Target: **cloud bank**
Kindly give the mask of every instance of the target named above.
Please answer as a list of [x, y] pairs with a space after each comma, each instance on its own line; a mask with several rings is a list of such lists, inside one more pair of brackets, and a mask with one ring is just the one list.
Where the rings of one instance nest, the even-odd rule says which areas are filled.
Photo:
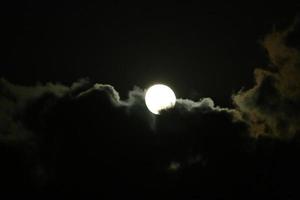
[[[97, 84], [93, 85], [86, 80], [75, 82], [70, 87], [51, 83], [34, 87], [25, 87], [12, 84], [2, 78], [0, 85], [1, 89], [0, 106], [2, 122], [0, 126], [1, 134], [0, 147], [6, 150], [6, 154], [14, 158], [20, 158], [18, 166], [25, 170], [28, 176], [25, 180], [20, 176], [13, 176], [15, 170], [11, 170], [12, 163], [6, 160], [2, 170], [4, 178], [2, 182], [5, 188], [16, 187], [14, 183], [20, 183], [21, 188], [28, 187], [32, 190], [47, 190], [64, 193], [70, 191], [98, 192], [109, 191], [113, 188], [133, 195], [138, 188], [140, 194], [147, 194], [148, 190], [158, 191], [165, 187], [165, 191], [174, 190], [173, 181], [169, 181], [169, 176], [173, 176], [183, 168], [195, 165], [204, 166], [209, 159], [217, 159], [217, 154], [232, 154], [235, 150], [246, 151], [244, 144], [248, 140], [246, 124], [241, 121], [233, 120], [234, 116], [230, 110], [216, 107], [210, 98], [205, 98], [197, 102], [178, 98], [176, 106], [172, 109], [164, 111], [162, 115], [156, 117], [148, 111], [144, 102], [144, 90], [136, 87], [130, 92], [127, 100], [121, 100], [119, 94], [111, 85]], [[98, 188], [100, 183], [107, 185], [99, 191]], [[241, 141], [229, 146], [232, 140]], [[225, 134], [224, 129], [229, 132]]]

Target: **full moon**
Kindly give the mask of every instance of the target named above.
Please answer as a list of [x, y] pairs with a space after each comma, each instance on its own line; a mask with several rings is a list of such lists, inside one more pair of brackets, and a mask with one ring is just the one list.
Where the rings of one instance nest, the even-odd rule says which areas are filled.
[[175, 106], [176, 100], [176, 98], [175, 94], [170, 87], [167, 86], [162, 84], [158, 84], [151, 86], [146, 92], [145, 98], [145, 102], [147, 107], [151, 112], [158, 115], [161, 110], [170, 108], [174, 106]]

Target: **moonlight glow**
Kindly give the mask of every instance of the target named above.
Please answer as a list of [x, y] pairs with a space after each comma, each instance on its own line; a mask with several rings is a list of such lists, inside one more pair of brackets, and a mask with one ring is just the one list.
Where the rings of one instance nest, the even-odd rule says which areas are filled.
[[152, 86], [147, 90], [145, 97], [145, 102], [148, 108], [152, 113], [157, 114], [163, 109], [165, 109], [170, 108], [174, 106], [176, 102], [176, 98], [175, 94], [172, 90], [172, 89], [165, 85], [161, 84], [157, 84]]

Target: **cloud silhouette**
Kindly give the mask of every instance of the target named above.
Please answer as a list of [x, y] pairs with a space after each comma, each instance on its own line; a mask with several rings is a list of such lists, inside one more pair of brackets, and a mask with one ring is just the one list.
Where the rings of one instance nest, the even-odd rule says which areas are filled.
[[[14, 85], [3, 79], [0, 84], [1, 90], [1, 117], [6, 120], [1, 125], [1, 145], [11, 151], [17, 144], [22, 148], [15, 152], [19, 156], [25, 154], [26, 160], [21, 159], [19, 166], [23, 166], [29, 176], [26, 180], [20, 180], [23, 176], [16, 176], [15, 180], [11, 179], [13, 171], [6, 175], [12, 182], [27, 183], [25, 185], [33, 190], [49, 190], [62, 193], [70, 191], [85, 192], [108, 192], [114, 188], [133, 195], [138, 188], [140, 195], [151, 189], [158, 191], [165, 187], [167, 191], [175, 188], [168, 179], [172, 170], [176, 173], [185, 167], [200, 163], [204, 165], [210, 159], [215, 160], [217, 154], [234, 153], [234, 150], [246, 151], [247, 129], [244, 122], [235, 120], [231, 110], [215, 107], [211, 98], [205, 98], [197, 102], [190, 100], [178, 99], [176, 106], [172, 109], [166, 110], [159, 116], [155, 116], [147, 110], [144, 100], [145, 91], [137, 87], [130, 91], [127, 100], [121, 100], [119, 94], [111, 85], [97, 84], [93, 85], [86, 80], [73, 83], [70, 87], [51, 83], [34, 87], [29, 87]], [[107, 186], [98, 191], [98, 182]], [[239, 140], [236, 145], [232, 145], [233, 140]], [[27, 162], [31, 163], [29, 168], [24, 167]], [[174, 166], [180, 166], [174, 171]], [[117, 181], [119, 185], [115, 185]]]

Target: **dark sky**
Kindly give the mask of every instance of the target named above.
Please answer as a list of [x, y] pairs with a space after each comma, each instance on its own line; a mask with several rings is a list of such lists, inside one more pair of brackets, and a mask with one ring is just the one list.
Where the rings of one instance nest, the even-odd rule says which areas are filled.
[[201, 97], [212, 96], [219, 105], [230, 105], [230, 95], [244, 87], [249, 87], [253, 82], [253, 68], [266, 66], [265, 53], [258, 42], [275, 27], [285, 27], [295, 18], [299, 9], [299, 4], [289, 5], [262, 3], [258, 4], [198, 3], [180, 3], [170, 2], [166, 3], [151, 1], [136, 2], [110, 1], [106, 2], [98, 1], [92, 3], [84, 1], [33, 1], [9, 1], [1, 4], [1, 59], [0, 75], [16, 83], [29, 84], [51, 81], [53, 82], [70, 83], [80, 78], [87, 77], [96, 82], [113, 84], [121, 94], [122, 98], [126, 98], [127, 91], [135, 85], [145, 88], [155, 82], [162, 82], [170, 85], [180, 97], [192, 98], [196, 100]]
[[[300, 174], [300, 35], [299, 24], [300, 4], [276, 3], [249, 4], [242, 2], [238, 4], [207, 2], [188, 3], [144, 1], [136, 2], [114, 1], [105, 2], [67, 1], [7, 1], [0, 4], [0, 199], [12, 198], [45, 199], [150, 199], [192, 200], [241, 199], [245, 200], [266, 199], [300, 200], [299, 186]], [[144, 101], [145, 89], [154, 83], [165, 83], [174, 90], [178, 98], [174, 107], [160, 111], [160, 115], [153, 115], [147, 108]]]

